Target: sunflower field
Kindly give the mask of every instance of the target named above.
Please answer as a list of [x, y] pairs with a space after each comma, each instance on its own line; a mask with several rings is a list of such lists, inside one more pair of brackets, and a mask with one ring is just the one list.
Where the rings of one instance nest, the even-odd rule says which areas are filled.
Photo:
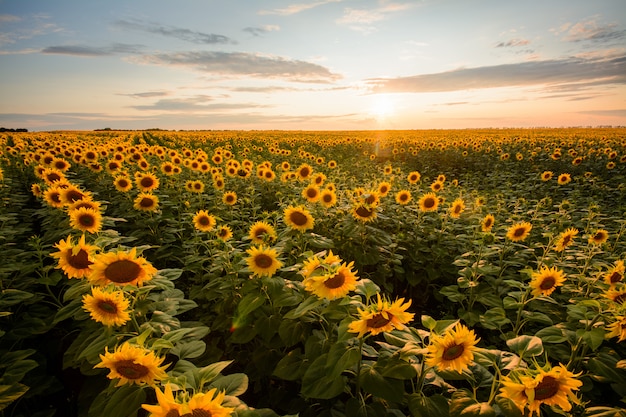
[[620, 128], [333, 132], [255, 131], [118, 131], [1, 133], [0, 143], [0, 417], [94, 416], [210, 417], [503, 416], [626, 416], [626, 129]]

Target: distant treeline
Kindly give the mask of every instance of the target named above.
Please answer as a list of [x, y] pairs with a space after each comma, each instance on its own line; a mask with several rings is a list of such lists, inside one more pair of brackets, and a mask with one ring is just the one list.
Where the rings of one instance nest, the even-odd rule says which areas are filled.
[[8, 128], [0, 127], [0, 132], [27, 132], [29, 131], [25, 128], [18, 128], [16, 129], [12, 128]]

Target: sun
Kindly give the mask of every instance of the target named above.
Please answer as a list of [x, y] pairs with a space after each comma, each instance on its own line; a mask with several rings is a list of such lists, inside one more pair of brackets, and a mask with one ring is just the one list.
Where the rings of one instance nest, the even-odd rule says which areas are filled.
[[395, 104], [391, 97], [387, 95], [375, 95], [373, 97], [369, 111], [369, 113], [373, 116], [378, 120], [384, 120], [394, 115], [395, 111]]

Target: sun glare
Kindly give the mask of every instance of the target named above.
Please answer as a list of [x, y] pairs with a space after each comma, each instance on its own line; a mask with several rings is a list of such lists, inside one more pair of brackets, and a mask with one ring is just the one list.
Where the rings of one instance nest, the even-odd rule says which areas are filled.
[[385, 95], [377, 95], [373, 97], [370, 108], [370, 114], [379, 120], [383, 120], [391, 116], [395, 113], [395, 105], [393, 100], [389, 96]]

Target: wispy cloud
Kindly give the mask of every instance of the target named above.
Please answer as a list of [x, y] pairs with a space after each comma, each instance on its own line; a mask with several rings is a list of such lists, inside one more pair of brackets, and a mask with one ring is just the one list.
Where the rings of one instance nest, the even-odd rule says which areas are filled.
[[499, 42], [494, 46], [497, 48], [502, 48], [519, 47], [526, 46], [530, 44], [530, 40], [515, 38], [517, 39], [512, 39], [508, 41], [503, 41]]
[[258, 103], [232, 103], [221, 101], [216, 101], [214, 97], [203, 95], [196, 95], [198, 96], [189, 97], [166, 99], [162, 99], [148, 105], [137, 105], [129, 107], [138, 110], [142, 110], [176, 112], [212, 112], [226, 110], [235, 110], [255, 108], [265, 108], [270, 106]]
[[169, 93], [161, 91], [147, 91], [149, 92], [131, 93], [118, 93], [117, 95], [130, 97], [133, 98], [150, 98], [167, 96], [170, 94]]
[[331, 72], [328, 68], [309, 62], [297, 60], [293, 60], [278, 56], [238, 52], [194, 51], [192, 52], [160, 53], [130, 58], [135, 62], [145, 64], [185, 67], [197, 71], [214, 75], [227, 76], [283, 79], [292, 81], [316, 83], [328, 83], [341, 77]]
[[163, 25], [151, 22], [145, 22], [138, 20], [120, 20], [115, 22], [115, 26], [125, 29], [144, 32], [178, 39], [197, 44], [233, 44], [237, 42], [226, 36], [217, 34], [200, 32], [184, 28]]
[[42, 14], [23, 17], [6, 14], [0, 15], [0, 22], [3, 26], [0, 32], [0, 45], [7, 45], [39, 36], [48, 36], [52, 33], [64, 32], [64, 30], [56, 24], [49, 21], [50, 17], [46, 15]]
[[136, 54], [142, 52], [143, 46], [141, 45], [136, 45], [116, 43], [109, 46], [98, 47], [82, 45], [72, 45], [50, 46], [41, 50], [41, 53], [48, 54], [55, 54], [81, 56], [87, 57], [106, 56], [120, 54]]
[[346, 25], [351, 29], [365, 33], [370, 33], [377, 30], [374, 23], [387, 19], [391, 14], [405, 10], [415, 6], [415, 4], [409, 3], [395, 3], [381, 2], [381, 6], [370, 9], [364, 9], [346, 8], [342, 17], [335, 21], [339, 24]]
[[441, 92], [502, 87], [518, 86], [570, 84], [575, 85], [582, 82], [594, 82], [598, 84], [626, 84], [626, 56], [620, 56], [609, 59], [591, 59], [571, 58], [556, 60], [533, 61], [509, 64], [471, 68], [462, 68], [446, 72], [385, 79], [380, 78], [368, 80], [374, 92]]
[[8, 14], [0, 14], [0, 23], [18, 22], [21, 21], [21, 18], [17, 16]]
[[254, 36], [260, 36], [266, 33], [274, 31], [279, 31], [280, 27], [277, 25], [263, 25], [265, 26], [255, 27], [247, 27], [243, 29], [244, 32], [248, 32]]
[[558, 28], [551, 30], [556, 34], [563, 37], [564, 40], [570, 42], [580, 42], [607, 43], [611, 43], [622, 40], [626, 38], [626, 30], [619, 28], [617, 24], [613, 23], [605, 24], [598, 21], [599, 17], [594, 17], [577, 23], [567, 23]]
[[296, 14], [317, 7], [321, 6], [326, 4], [340, 2], [344, 0], [324, 0], [308, 3], [301, 3], [288, 5], [287, 7], [283, 8], [268, 10], [260, 10], [258, 13], [262, 15], [281, 15], [283, 16]]

